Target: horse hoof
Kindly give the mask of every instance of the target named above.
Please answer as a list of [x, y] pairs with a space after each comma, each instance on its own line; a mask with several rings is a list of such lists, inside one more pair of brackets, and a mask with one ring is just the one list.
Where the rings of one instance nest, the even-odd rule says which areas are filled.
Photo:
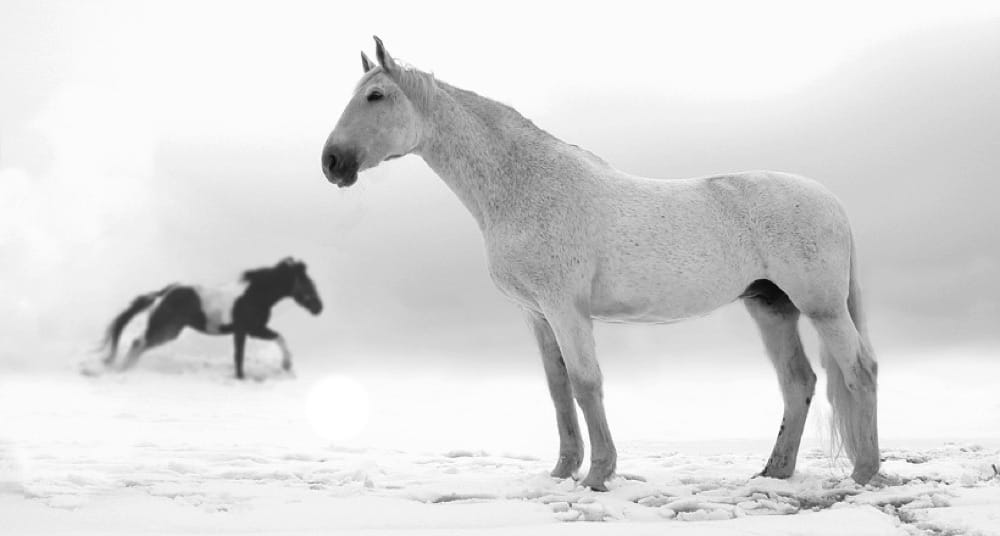
[[779, 479], [787, 479], [791, 477], [795, 469], [774, 469], [767, 466], [763, 471], [754, 475], [753, 478], [760, 477], [772, 478]]
[[83, 366], [81, 366], [79, 370], [80, 374], [84, 376], [91, 377], [96, 377], [101, 375], [108, 370], [105, 367], [105, 370], [100, 370], [100, 369]]
[[608, 490], [607, 485], [606, 487], [605, 479], [601, 478], [592, 478], [589, 474], [581, 483], [582, 486], [589, 488], [594, 491], [601, 492], [607, 492]]
[[884, 474], [886, 473], [878, 472], [868, 481], [867, 485], [877, 488], [885, 488], [885, 487], [902, 485], [903, 481], [897, 476]]
[[582, 463], [582, 457], [577, 455], [560, 455], [559, 459], [554, 469], [550, 472], [550, 476], [561, 479], [570, 478], [580, 467]]
[[550, 474], [551, 477], [559, 479], [563, 479], [570, 478], [574, 471], [564, 468], [557, 467], [551, 471]]
[[859, 464], [855, 468], [851, 476], [854, 481], [861, 485], [866, 485], [878, 473], [878, 464], [865, 465]]

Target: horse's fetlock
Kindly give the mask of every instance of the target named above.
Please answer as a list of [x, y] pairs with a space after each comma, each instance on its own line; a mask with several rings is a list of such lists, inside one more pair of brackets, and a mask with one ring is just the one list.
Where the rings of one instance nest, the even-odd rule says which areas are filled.
[[592, 455], [591, 462], [592, 467], [599, 467], [606, 468], [610, 467], [612, 471], [616, 465], [617, 457], [617, 453], [611, 452], [613, 453], [593, 456]]

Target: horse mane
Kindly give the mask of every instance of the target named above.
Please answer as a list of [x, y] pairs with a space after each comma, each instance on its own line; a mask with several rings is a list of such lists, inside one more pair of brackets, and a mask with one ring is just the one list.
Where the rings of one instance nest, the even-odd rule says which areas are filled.
[[[457, 87], [440, 80], [432, 73], [426, 72], [403, 62], [395, 58], [399, 71], [399, 75], [391, 78], [402, 90], [407, 97], [422, 114], [430, 111], [436, 92], [440, 90], [447, 94], [489, 128], [494, 128], [499, 124], [504, 123], [533, 132], [540, 136], [571, 148], [580, 153], [589, 160], [604, 166], [608, 166], [607, 162], [599, 156], [577, 145], [565, 142], [537, 125], [511, 106], [469, 90]], [[359, 88], [385, 70], [378, 64], [363, 76], [355, 88]]]
[[291, 285], [296, 276], [296, 270], [301, 269], [304, 274], [305, 264], [289, 257], [280, 261], [277, 265], [258, 268], [244, 271], [239, 279], [249, 285], [263, 288], [268, 287], [273, 287], [281, 289]]
[[[473, 91], [457, 87], [441, 81], [436, 81], [436, 85], [448, 94], [468, 112], [478, 118], [482, 124], [490, 128], [503, 124], [524, 130], [535, 134], [543, 139], [562, 145], [580, 153], [589, 160], [604, 166], [609, 166], [603, 158], [575, 144], [568, 143], [535, 124], [532, 120], [526, 117], [513, 107], [504, 103], [479, 94]], [[427, 75], [417, 70], [417, 75]]]
[[[390, 79], [400, 87], [408, 99], [422, 112], [428, 112], [437, 90], [443, 90], [490, 124], [485, 114], [497, 114], [524, 126], [551, 136], [512, 107], [476, 93], [438, 80], [433, 73], [423, 71], [394, 57], [399, 70], [398, 76], [390, 76]], [[384, 71], [383, 66], [377, 65], [361, 77], [354, 90], [356, 90]]]
[[422, 71], [414, 67], [408, 66], [401, 66], [400, 71], [399, 84], [410, 100], [415, 103], [420, 110], [428, 110], [434, 94], [439, 87], [439, 82], [433, 74]]
[[291, 272], [280, 265], [275, 266], [258, 268], [245, 271], [241, 274], [241, 280], [248, 284], [241, 295], [245, 298], [270, 304], [284, 296], [291, 290], [293, 278]]
[[278, 269], [274, 267], [264, 267], [260, 268], [244, 271], [241, 275], [240, 280], [245, 283], [252, 284], [275, 279], [273, 278], [277, 275]]

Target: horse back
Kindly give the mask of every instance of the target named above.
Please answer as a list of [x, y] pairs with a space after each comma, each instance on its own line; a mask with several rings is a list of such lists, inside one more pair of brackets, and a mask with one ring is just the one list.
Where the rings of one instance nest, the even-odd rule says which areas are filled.
[[842, 208], [834, 196], [814, 181], [790, 174], [761, 171], [682, 180], [660, 180], [612, 176], [604, 207], [599, 207], [595, 217], [603, 222], [602, 233], [595, 238], [594, 309], [598, 317], [631, 321], [669, 321], [702, 315], [737, 298], [756, 279], [772, 279], [777, 285], [806, 289], [818, 285], [826, 288], [846, 283], [850, 246], [850, 231]]

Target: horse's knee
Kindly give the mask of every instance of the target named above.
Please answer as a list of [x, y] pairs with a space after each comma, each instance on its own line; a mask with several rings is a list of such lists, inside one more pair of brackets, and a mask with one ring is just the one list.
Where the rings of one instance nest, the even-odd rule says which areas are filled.
[[603, 383], [602, 372], [595, 358], [581, 360], [564, 360], [565, 372], [565, 377], [569, 382], [572, 387], [574, 395], [578, 396], [601, 392]]
[[596, 398], [601, 398], [603, 395], [603, 383], [600, 371], [583, 373], [581, 372], [570, 372], [569, 377], [572, 386], [572, 390], [574, 397], [581, 401]]

